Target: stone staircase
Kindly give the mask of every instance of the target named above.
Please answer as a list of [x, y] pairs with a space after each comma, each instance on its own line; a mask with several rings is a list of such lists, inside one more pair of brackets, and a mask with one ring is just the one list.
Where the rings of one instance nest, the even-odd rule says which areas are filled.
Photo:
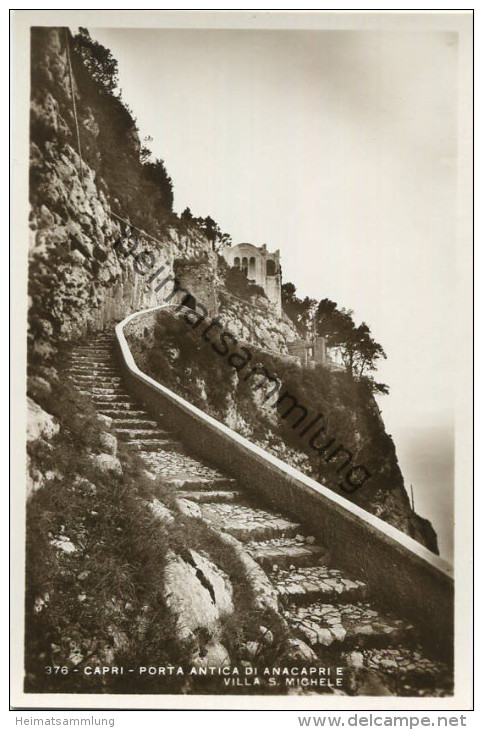
[[228, 533], [243, 543], [247, 551], [268, 575], [279, 596], [280, 610], [295, 635], [311, 646], [325, 664], [352, 667], [352, 675], [360, 678], [353, 688], [354, 693], [365, 694], [364, 683], [372, 673], [382, 694], [437, 696], [451, 694], [451, 671], [448, 666], [424, 654], [416, 628], [403, 619], [381, 611], [371, 594], [371, 587], [354, 576], [350, 576], [331, 563], [330, 546], [318, 544], [313, 536], [307, 535], [302, 525], [268, 507], [245, 490], [242, 484], [188, 454], [162, 417], [157, 421], [130, 395], [123, 385], [114, 352], [114, 334], [102, 333], [71, 349], [68, 374], [78, 389], [92, 398], [99, 413], [111, 418], [118, 438], [137, 448], [149, 471], [163, 476], [180, 497], [198, 503], [203, 516], [217, 528]]

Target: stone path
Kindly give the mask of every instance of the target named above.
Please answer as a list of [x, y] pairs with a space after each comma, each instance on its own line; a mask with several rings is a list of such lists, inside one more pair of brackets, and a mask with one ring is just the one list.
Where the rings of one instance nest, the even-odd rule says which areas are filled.
[[[72, 349], [68, 369], [69, 376], [81, 391], [91, 396], [99, 413], [112, 418], [117, 436], [138, 449], [150, 472], [161, 475], [181, 497], [198, 503], [205, 519], [244, 543], [247, 551], [266, 572], [279, 595], [280, 610], [296, 636], [311, 645], [324, 663], [352, 667], [352, 677], [373, 674], [388, 693], [401, 695], [440, 696], [451, 693], [451, 672], [448, 666], [425, 655], [419, 644], [416, 628], [403, 619], [380, 611], [371, 597], [370, 586], [332, 565], [329, 549], [305, 533], [302, 525], [258, 502], [233, 479], [188, 454], [179, 440], [170, 433], [169, 424], [160, 416], [159, 424], [124, 388], [114, 354], [114, 334], [103, 333]], [[349, 691], [358, 692], [358, 683], [354, 680]]]

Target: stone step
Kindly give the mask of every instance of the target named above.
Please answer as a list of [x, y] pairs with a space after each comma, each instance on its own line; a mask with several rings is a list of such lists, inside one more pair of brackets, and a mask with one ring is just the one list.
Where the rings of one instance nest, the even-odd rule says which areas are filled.
[[103, 342], [110, 343], [114, 343], [116, 340], [115, 334], [111, 333], [107, 334], [107, 333], [97, 337], [96, 338], [95, 340], [87, 340], [86, 343], [89, 344], [92, 342], [103, 343]]
[[71, 377], [101, 378], [108, 377], [106, 378], [112, 377], [119, 378], [120, 376], [118, 370], [114, 368], [110, 368], [102, 371], [98, 369], [88, 368], [84, 369], [74, 368], [70, 368], [65, 372]]
[[102, 366], [87, 366], [83, 369], [78, 366], [70, 366], [69, 371], [74, 373], [79, 376], [112, 377], [120, 377], [120, 370], [111, 363], [103, 363]]
[[133, 400], [130, 394], [126, 389], [119, 385], [115, 385], [109, 386], [109, 385], [105, 387], [101, 386], [90, 386], [91, 388], [92, 396], [98, 399], [101, 398], [110, 396], [121, 397], [129, 397]]
[[82, 365], [86, 365], [86, 370], [91, 372], [95, 369], [97, 369], [103, 366], [107, 366], [112, 367], [112, 363], [110, 359], [102, 360], [98, 359], [94, 359], [84, 360], [82, 362], [78, 361], [73, 362], [69, 363], [69, 369], [78, 367]]
[[92, 383], [107, 384], [109, 383], [120, 384], [122, 379], [119, 375], [109, 374], [104, 373], [100, 374], [92, 373], [77, 373], [71, 371], [69, 374], [71, 378], [78, 382], [85, 383]]
[[248, 544], [247, 549], [254, 559], [264, 568], [269, 568], [276, 565], [280, 568], [288, 568], [292, 565], [300, 567], [303, 566], [312, 566], [322, 561], [326, 565], [330, 558], [328, 549], [319, 545], [307, 543], [303, 536], [297, 536], [294, 538], [283, 538], [271, 540], [263, 542], [253, 542]]
[[180, 472], [173, 472], [167, 480], [171, 486], [179, 490], [190, 492], [215, 491], [233, 491], [237, 484], [236, 480], [224, 477], [214, 478], [195, 477], [191, 475]]
[[[143, 414], [139, 417], [123, 418], [114, 417], [114, 426], [117, 431], [131, 431], [137, 429], [157, 428], [159, 426], [158, 422], [147, 418], [148, 414], [143, 412], [132, 412]], [[120, 411], [115, 411], [116, 415], [118, 415]], [[109, 415], [107, 412], [105, 415]]]
[[144, 422], [152, 424], [157, 424], [157, 422], [149, 420], [149, 415], [147, 411], [139, 410], [127, 410], [123, 408], [115, 409], [114, 410], [113, 405], [120, 405], [118, 404], [109, 404], [109, 405], [98, 410], [103, 414], [113, 419], [116, 424], [129, 426], [132, 423], [137, 423], [138, 421], [144, 423]]
[[143, 439], [126, 439], [124, 443], [134, 446], [140, 451], [147, 452], [157, 451], [161, 449], [165, 451], [170, 450], [178, 450], [183, 448], [181, 444], [175, 440], [163, 438], [151, 439], [153, 440]]
[[314, 647], [318, 645], [327, 646], [343, 642], [343, 649], [369, 647], [385, 647], [399, 643], [412, 644], [416, 641], [416, 631], [410, 623], [378, 612], [366, 603], [329, 603], [318, 602], [305, 605], [289, 605], [284, 613], [287, 622], [302, 639]]
[[103, 354], [112, 354], [112, 347], [108, 345], [100, 345], [98, 346], [80, 346], [72, 348], [70, 354], [75, 356], [78, 355]]
[[[145, 413], [139, 410], [139, 405], [130, 399], [120, 400], [114, 400], [110, 398], [107, 400], [102, 400], [102, 396], [98, 397], [92, 396], [97, 410], [105, 415], [113, 416], [113, 414], [119, 414], [122, 416], [133, 413]], [[114, 397], [119, 399], [119, 396]]]
[[[94, 380], [90, 380], [84, 379], [80, 380], [74, 376], [70, 376], [72, 382], [80, 387], [87, 388], [89, 389], [91, 393], [94, 392], [94, 389], [99, 390], [103, 393], [106, 387], [111, 388], [115, 388], [115, 392], [119, 392], [118, 389], [121, 384], [116, 382], [108, 383], [104, 386], [104, 381]], [[122, 392], [126, 393], [125, 388]]]
[[270, 577], [283, 603], [311, 603], [316, 601], [329, 602], [338, 602], [363, 601], [367, 598], [368, 590], [366, 584], [358, 580], [351, 580], [343, 576], [339, 570], [320, 565], [309, 567], [295, 567], [289, 570], [273, 570]]
[[111, 357], [92, 356], [92, 357], [88, 359], [72, 358], [67, 364], [69, 369], [80, 368], [84, 368], [85, 373], [91, 371], [96, 368], [116, 367]]
[[92, 337], [81, 341], [78, 341], [74, 346], [73, 344], [73, 348], [80, 348], [95, 347], [106, 344], [103, 342], [98, 338], [96, 337]]
[[129, 400], [130, 403], [134, 403], [134, 399], [129, 394], [126, 390], [116, 388], [115, 393], [106, 393], [105, 389], [100, 389], [101, 393], [98, 393], [94, 390], [91, 394], [96, 403], [103, 402], [124, 403]]
[[180, 491], [176, 493], [178, 497], [190, 500], [199, 503], [222, 503], [235, 502], [241, 500], [243, 496], [242, 492], [230, 491]]
[[129, 395], [125, 394], [94, 393], [91, 394], [91, 395], [95, 403], [99, 405], [103, 404], [115, 403], [119, 404], [126, 403], [130, 405], [137, 405]]
[[110, 372], [119, 374], [119, 368], [114, 360], [111, 359], [101, 363], [93, 367], [91, 362], [77, 362], [68, 364], [68, 369], [81, 373], [89, 373], [96, 372], [105, 373]]
[[301, 526], [279, 515], [267, 512], [261, 509], [246, 505], [230, 504], [213, 504], [209, 506], [203, 505], [201, 509], [204, 517], [212, 522], [220, 529], [230, 534], [243, 542], [258, 540], [266, 540], [278, 537], [290, 537], [300, 533]]
[[104, 364], [113, 362], [113, 358], [112, 353], [108, 352], [93, 352], [89, 353], [83, 353], [71, 354], [69, 362], [72, 364], [87, 364], [93, 361], [93, 360], [98, 361]]
[[93, 353], [89, 354], [72, 354], [70, 357], [70, 364], [84, 364], [86, 365], [90, 363], [111, 364], [113, 361], [112, 354], [108, 353]]
[[388, 648], [364, 648], [359, 652], [353, 652], [349, 657], [357, 656], [357, 661], [366, 669], [375, 673], [379, 677], [386, 679], [388, 685], [395, 694], [402, 696], [425, 696], [429, 697], [446, 696], [452, 694], [452, 670], [446, 663], [430, 658], [419, 645], [409, 647], [402, 645], [398, 645]]
[[115, 426], [116, 433], [124, 440], [131, 440], [138, 439], [143, 441], [150, 440], [164, 439], [170, 434], [166, 430], [155, 428], [119, 428], [117, 424]]

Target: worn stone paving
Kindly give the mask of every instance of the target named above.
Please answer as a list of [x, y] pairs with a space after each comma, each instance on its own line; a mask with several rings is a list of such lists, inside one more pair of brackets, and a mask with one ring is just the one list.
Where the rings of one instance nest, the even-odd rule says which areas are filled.
[[180, 498], [188, 499], [198, 503], [220, 503], [235, 502], [243, 497], [242, 493], [238, 491], [228, 491], [207, 490], [203, 491], [177, 491]]
[[161, 448], [154, 452], [149, 452], [144, 455], [144, 459], [155, 472], [159, 475], [169, 477], [171, 481], [176, 480], [180, 481], [180, 486], [185, 482], [193, 481], [193, 476], [198, 480], [205, 480], [208, 487], [213, 479], [224, 479], [223, 475], [218, 471], [202, 464], [197, 460], [186, 454], [180, 454], [179, 452], [167, 451]]
[[313, 565], [315, 560], [322, 565], [328, 561], [330, 553], [328, 549], [315, 543], [314, 537], [297, 534], [295, 537], [282, 537], [269, 540], [251, 541], [247, 543], [247, 550], [259, 564], [266, 569], [290, 568], [290, 566], [298, 566]]
[[263, 509], [245, 504], [230, 504], [217, 503], [208, 505], [201, 505], [202, 513], [205, 518], [243, 542], [253, 540], [258, 538], [262, 539], [296, 535], [300, 530], [299, 524], [286, 519], [280, 514], [269, 512]]
[[284, 615], [293, 624], [298, 625], [299, 629], [310, 645], [321, 644], [328, 647], [335, 642], [343, 642], [347, 645], [352, 645], [361, 647], [370, 644], [386, 645], [390, 642], [413, 641], [414, 627], [407, 622], [390, 616], [384, 615], [373, 609], [369, 603], [326, 603], [318, 602], [306, 605], [291, 605]]
[[[388, 686], [397, 688], [397, 694], [404, 696], [413, 696], [436, 697], [452, 695], [452, 677], [445, 663], [427, 657], [419, 644], [409, 647], [397, 643], [389, 648], [366, 648], [359, 652], [360, 661], [365, 670], [375, 672], [378, 676], [383, 675], [387, 677]], [[348, 660], [351, 655], [342, 652], [341, 657]]]
[[377, 676], [376, 686], [384, 688], [382, 693], [411, 696], [444, 696], [452, 693], [452, 673], [448, 666], [427, 656], [419, 645], [416, 628], [402, 619], [382, 612], [371, 601], [370, 586], [332, 565], [329, 549], [304, 532], [303, 526], [268, 508], [244, 492], [235, 480], [186, 453], [181, 442], [170, 434], [169, 425], [162, 416], [157, 421], [124, 389], [113, 351], [114, 334], [105, 332], [72, 349], [68, 374], [79, 389], [92, 397], [99, 413], [110, 418], [118, 436], [139, 450], [149, 472], [164, 478], [183, 499], [197, 502], [205, 519], [243, 542], [247, 551], [266, 572], [279, 595], [280, 610], [296, 637], [309, 644], [323, 662], [347, 666], [351, 682], [347, 692], [357, 694], [369, 675]]
[[341, 571], [324, 565], [300, 567], [293, 566], [288, 570], [280, 569], [272, 570], [272, 580], [275, 584], [280, 595], [283, 603], [292, 602], [301, 602], [306, 603], [318, 597], [335, 600], [342, 598], [346, 600], [363, 599], [367, 593], [367, 587], [364, 582], [357, 580], [352, 580], [342, 575]]

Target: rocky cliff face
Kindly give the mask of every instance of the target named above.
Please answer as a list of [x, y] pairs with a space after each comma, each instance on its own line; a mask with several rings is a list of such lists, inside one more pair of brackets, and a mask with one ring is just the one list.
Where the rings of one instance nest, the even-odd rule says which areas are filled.
[[[34, 29], [32, 37], [32, 74], [30, 176], [30, 249], [29, 253], [30, 341], [33, 351], [42, 358], [49, 355], [56, 339], [71, 339], [119, 320], [131, 312], [164, 303], [170, 286], [156, 290], [158, 282], [148, 282], [147, 271], [136, 264], [129, 246], [115, 246], [127, 228], [125, 221], [136, 222], [138, 229], [131, 231], [138, 241], [135, 253], [151, 256], [153, 270], [164, 266], [162, 277], [174, 276], [174, 261], [188, 263], [203, 259], [211, 272], [212, 286], [224, 286], [218, 271], [218, 257], [213, 254], [211, 244], [195, 224], [187, 224], [163, 211], [139, 210], [134, 194], [123, 202], [116, 197], [119, 191], [110, 184], [111, 177], [118, 180], [128, 157], [126, 188], [140, 186], [145, 176], [139, 153], [139, 142], [132, 118], [120, 131], [114, 117], [119, 113], [118, 100], [105, 94], [98, 94], [82, 65], [73, 57], [72, 89], [66, 48], [67, 36], [62, 29]], [[264, 335], [275, 349], [284, 348], [287, 334], [296, 337], [295, 329], [268, 310], [262, 315], [247, 302], [241, 308], [228, 303], [224, 307], [229, 323], [249, 341]], [[119, 147], [119, 174], [105, 163], [108, 157], [103, 143], [107, 125], [109, 135]], [[73, 94], [75, 98], [82, 158], [79, 154]], [[149, 228], [150, 236], [140, 232]], [[109, 169], [109, 180], [103, 176]]]
[[220, 316], [225, 328], [231, 332], [238, 340], [251, 344], [259, 348], [273, 351], [282, 354], [288, 355], [287, 342], [294, 341], [300, 337], [293, 324], [288, 318], [280, 318], [276, 313], [268, 300], [258, 297], [256, 302], [244, 301], [225, 289], [220, 292]]
[[[88, 329], [101, 329], [110, 322], [118, 321], [132, 311], [162, 303], [165, 292], [158, 293], [133, 269], [133, 257], [124, 255], [128, 249], [116, 248], [115, 243], [127, 228], [114, 210], [122, 217], [129, 218], [129, 211], [123, 211], [99, 171], [99, 165], [91, 166], [86, 159], [96, 162], [102, 155], [98, 142], [100, 126], [91, 107], [86, 107], [75, 76], [73, 82], [82, 142], [83, 158], [79, 158], [64, 33], [56, 29], [34, 31], [32, 39], [33, 74], [31, 116], [30, 250], [29, 254], [30, 340], [34, 352], [42, 356], [49, 355], [54, 340], [78, 338]], [[138, 251], [150, 250], [158, 267], [165, 265], [166, 274], [172, 273], [175, 258], [196, 256], [210, 251], [211, 245], [195, 227], [182, 229], [172, 220], [160, 227], [156, 237], [150, 238], [137, 232], [139, 242]], [[118, 141], [128, 146], [132, 141], [132, 136], [124, 134]], [[101, 97], [100, 102], [106, 104], [107, 100]]]
[[[211, 243], [195, 223], [180, 220], [171, 211], [142, 161], [140, 144], [133, 118], [118, 98], [105, 92], [77, 57], [70, 42], [72, 74], [67, 51], [68, 33], [63, 29], [34, 29], [32, 33], [32, 60], [29, 290], [29, 366], [42, 365], [52, 356], [58, 342], [75, 339], [120, 320], [132, 312], [164, 303], [171, 287], [158, 288], [159, 279], [149, 281], [152, 269], [162, 270], [162, 278], [175, 277], [180, 269], [197, 273], [196, 294], [202, 304], [205, 291], [207, 306], [217, 309], [223, 326], [241, 342], [250, 343], [262, 353], [282, 355], [283, 368], [294, 362], [287, 354], [287, 342], [297, 338], [297, 331], [287, 316], [278, 317], [261, 294], [238, 296], [227, 286], [226, 265], [213, 252]], [[328, 372], [315, 381], [308, 371], [302, 391], [306, 402], [313, 402], [313, 387], [338, 427], [341, 441], [355, 453], [375, 462], [378, 475], [370, 491], [359, 492], [356, 501], [436, 551], [436, 538], [430, 524], [411, 512], [392, 442], [386, 434], [371, 395], [351, 392], [348, 384]], [[228, 379], [226, 401], [217, 417], [318, 478], [330, 481], [330, 472], [321, 471], [313, 456], [277, 432], [274, 413], [267, 413], [260, 393], [252, 393], [249, 404], [240, 388]], [[199, 385], [199, 393], [190, 393], [208, 408], [211, 376], [192, 363], [193, 383]], [[126, 234], [128, 222], [136, 236], [135, 250], [132, 243], [118, 243]], [[257, 424], [247, 415], [249, 406], [257, 416]]]

